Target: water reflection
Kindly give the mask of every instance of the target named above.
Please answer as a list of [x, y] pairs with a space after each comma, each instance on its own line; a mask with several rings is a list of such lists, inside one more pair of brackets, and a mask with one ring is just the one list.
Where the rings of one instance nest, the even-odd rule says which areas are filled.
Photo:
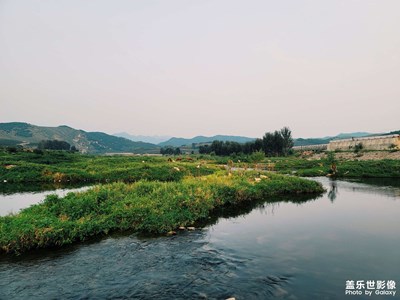
[[41, 190], [42, 186], [40, 185], [37, 187], [38, 191], [36, 192], [32, 191], [33, 187], [28, 187], [29, 192], [24, 191], [16, 193], [15, 192], [11, 193], [10, 190], [3, 190], [4, 194], [0, 194], [0, 216], [4, 216], [11, 213], [18, 213], [22, 209], [26, 208], [34, 204], [39, 203], [44, 200], [47, 195], [52, 194], [56, 194], [62, 197], [63, 196], [70, 192], [74, 192], [83, 191], [90, 188], [90, 186], [76, 187], [78, 186], [62, 186], [68, 188], [57, 188], [60, 186], [51, 186], [51, 188], [56, 188], [53, 190]]
[[198, 221], [196, 226], [203, 227], [213, 225], [217, 223], [221, 217], [227, 219], [231, 218], [235, 218], [239, 216], [244, 216], [248, 214], [252, 211], [256, 209], [260, 211], [265, 213], [270, 208], [272, 215], [277, 207], [279, 207], [279, 203], [294, 203], [299, 205], [310, 201], [314, 201], [323, 196], [321, 195], [307, 194], [309, 195], [283, 196], [275, 196], [265, 200], [255, 201], [246, 201], [239, 204], [233, 205], [228, 205], [215, 209], [211, 215], [207, 219]]
[[356, 178], [352, 179], [347, 179], [346, 181], [358, 183], [370, 186], [383, 187], [387, 187], [400, 188], [400, 178], [366, 178], [358, 179], [360, 178]]
[[352, 179], [340, 180], [322, 177], [318, 177], [314, 179], [322, 183], [326, 186], [329, 186], [328, 198], [332, 201], [336, 199], [338, 191], [338, 182], [340, 185], [340, 189], [357, 193], [361, 193], [379, 195], [384, 195], [395, 199], [400, 197], [400, 179], [392, 178], [380, 178], [358, 179]]
[[0, 183], [0, 195], [9, 195], [19, 193], [38, 192], [51, 191], [63, 189], [75, 189], [89, 185], [87, 183], [83, 184], [69, 183], [70, 184], [60, 183]]
[[328, 193], [328, 197], [332, 203], [333, 203], [337, 196], [338, 191], [337, 187], [337, 183], [336, 180], [330, 179], [330, 189]]

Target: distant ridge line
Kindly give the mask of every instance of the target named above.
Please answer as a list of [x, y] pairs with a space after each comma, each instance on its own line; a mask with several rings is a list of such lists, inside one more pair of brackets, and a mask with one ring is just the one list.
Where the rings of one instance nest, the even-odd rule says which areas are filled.
[[110, 152], [154, 153], [159, 153], [159, 147], [150, 143], [136, 142], [120, 137], [113, 136], [102, 132], [88, 132], [72, 128], [66, 125], [54, 127], [32, 125], [32, 124], [21, 122], [11, 122], [7, 123], [0, 123], [0, 145], [7, 146], [15, 146], [22, 145], [28, 148], [36, 148], [41, 141], [46, 140], [57, 140], [64, 141], [78, 149], [81, 153], [96, 154], [102, 154]]

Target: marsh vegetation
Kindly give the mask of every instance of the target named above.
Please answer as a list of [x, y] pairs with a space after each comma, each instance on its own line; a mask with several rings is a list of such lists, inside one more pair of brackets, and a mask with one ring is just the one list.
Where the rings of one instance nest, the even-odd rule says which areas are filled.
[[[55, 151], [44, 151], [40, 153], [18, 151], [14, 153], [4, 152], [0, 153], [0, 182], [3, 187], [13, 183], [77, 182], [100, 183], [86, 192], [71, 193], [64, 197], [53, 195], [47, 196], [42, 203], [29, 207], [14, 215], [10, 215], [0, 218], [0, 251], [8, 253], [21, 253], [32, 249], [61, 246], [105, 235], [111, 232], [128, 231], [157, 235], [172, 232], [180, 227], [195, 226], [207, 219], [218, 209], [253, 201], [267, 201], [272, 197], [280, 195], [320, 194], [323, 190], [320, 184], [297, 176], [323, 176], [328, 174], [333, 160], [337, 163], [338, 177], [400, 177], [400, 161], [392, 160], [370, 161], [338, 161], [332, 154], [323, 159], [315, 160], [294, 156], [284, 157], [264, 157], [261, 151], [250, 155], [223, 157], [210, 155], [171, 157], [157, 157], [91, 156], [75, 153]], [[278, 173], [296, 175], [292, 176], [279, 175]]]
[[47, 196], [43, 203], [35, 205], [23, 210], [19, 214], [7, 216], [0, 218], [0, 250], [7, 253], [20, 253], [31, 249], [60, 246], [79, 241], [83, 241], [95, 236], [108, 234], [110, 232], [131, 230], [142, 233], [161, 234], [177, 229], [182, 226], [193, 226], [197, 222], [207, 218], [214, 209], [225, 206], [236, 205], [247, 201], [266, 200], [271, 196], [291, 194], [318, 194], [323, 192], [322, 186], [315, 182], [293, 177], [271, 174], [263, 175], [258, 172], [249, 172], [243, 175], [237, 174], [231, 175], [223, 171], [211, 175], [200, 177], [188, 176], [178, 182], [140, 181], [132, 184], [118, 183], [96, 186], [88, 191], [77, 193], [71, 193], [61, 199], [55, 195]]

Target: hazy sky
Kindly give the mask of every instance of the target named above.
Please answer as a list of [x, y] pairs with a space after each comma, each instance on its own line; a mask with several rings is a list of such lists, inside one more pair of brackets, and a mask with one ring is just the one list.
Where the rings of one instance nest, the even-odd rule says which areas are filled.
[[275, 1], [229, 0], [126, 0], [0, 0], [0, 122], [21, 121], [44, 126], [56, 126], [64, 124], [88, 131], [103, 131], [109, 133], [125, 131], [133, 134], [190, 137], [197, 135], [227, 134], [260, 137], [266, 132], [288, 126], [292, 129], [294, 137], [318, 137], [356, 131], [380, 132], [400, 129], [400, 1], [396, 0]]

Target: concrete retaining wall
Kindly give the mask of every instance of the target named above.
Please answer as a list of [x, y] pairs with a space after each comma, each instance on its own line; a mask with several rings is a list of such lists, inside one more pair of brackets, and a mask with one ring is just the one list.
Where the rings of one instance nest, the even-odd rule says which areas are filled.
[[293, 150], [297, 151], [310, 150], [327, 150], [328, 144], [321, 144], [317, 145], [313, 145], [299, 146], [295, 146], [294, 145]]
[[327, 148], [328, 151], [343, 150], [354, 150], [355, 146], [361, 143], [363, 147], [363, 149], [368, 150], [387, 150], [394, 145], [398, 148], [400, 148], [400, 135], [391, 135], [387, 136], [381, 136], [371, 137], [357, 138], [338, 140], [330, 141]]

